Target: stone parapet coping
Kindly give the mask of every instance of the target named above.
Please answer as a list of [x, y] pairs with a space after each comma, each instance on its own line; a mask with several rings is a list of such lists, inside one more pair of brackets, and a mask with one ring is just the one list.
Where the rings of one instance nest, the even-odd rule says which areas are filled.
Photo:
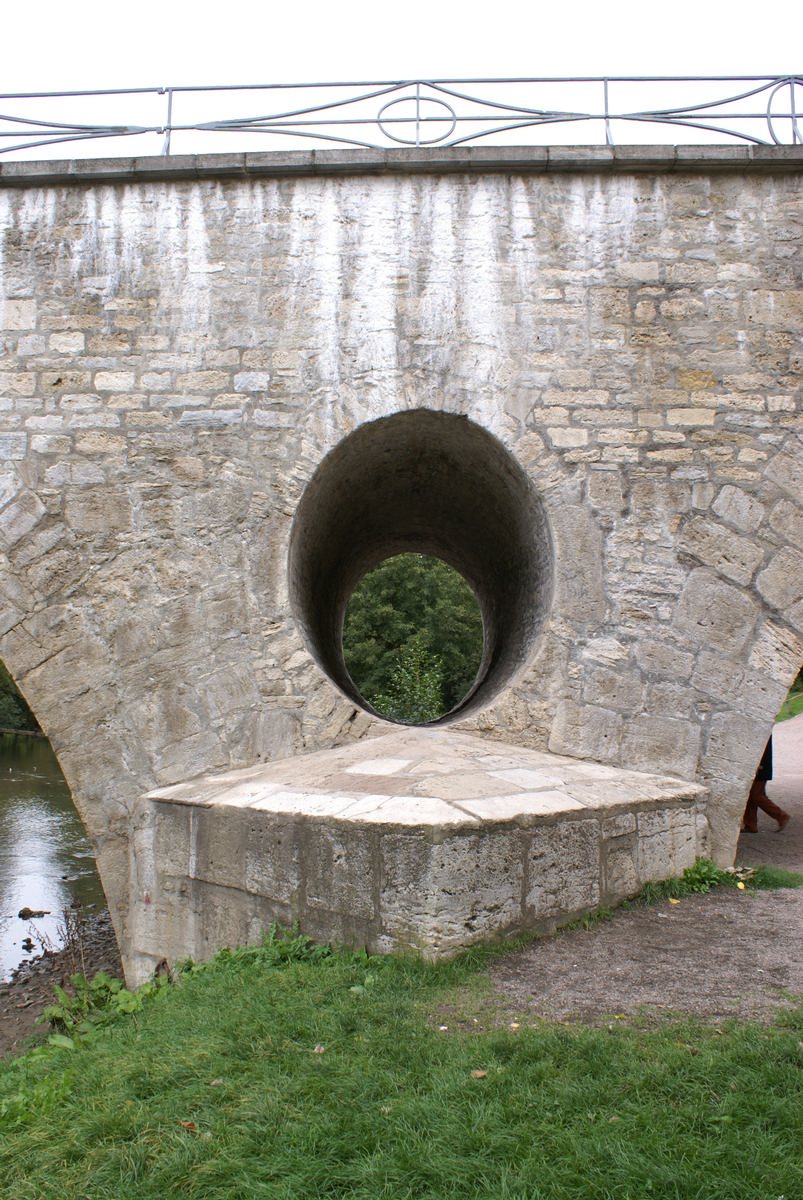
[[67, 160], [0, 163], [0, 187], [10, 187], [190, 179], [365, 175], [480, 173], [648, 173], [652, 174], [743, 172], [773, 174], [803, 171], [803, 146], [723, 145], [558, 146], [413, 148], [409, 149], [348, 149], [103, 159]]

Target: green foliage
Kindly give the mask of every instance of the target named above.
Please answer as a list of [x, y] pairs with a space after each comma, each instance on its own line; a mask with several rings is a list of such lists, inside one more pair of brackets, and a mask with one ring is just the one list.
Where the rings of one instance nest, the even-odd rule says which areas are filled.
[[436, 719], [447, 710], [442, 698], [443, 678], [440, 659], [432, 656], [425, 647], [422, 634], [418, 634], [397, 653], [387, 691], [374, 694], [371, 702], [377, 710], [387, 717], [406, 724], [422, 724]]
[[803, 712], [803, 670], [797, 677], [792, 686], [776, 718], [776, 722], [786, 720], [799, 715]]
[[589, 931], [616, 918], [616, 910], [606, 907], [601, 907], [559, 927], [562, 934], [579, 930]]
[[75, 994], [70, 994], [56, 984], [54, 991], [57, 1002], [44, 1009], [38, 1023], [49, 1023], [54, 1030], [46, 1043], [11, 1063], [6, 1070], [0, 1070], [0, 1129], [13, 1128], [43, 1120], [63, 1105], [74, 1086], [75, 1072], [73, 1066], [61, 1067], [65, 1051], [73, 1058], [78, 1051], [86, 1052], [96, 1042], [100, 1030], [142, 1011], [145, 1004], [165, 990], [150, 982], [132, 994], [122, 982], [100, 971], [90, 983], [79, 973], [69, 977]]
[[[44, 1047], [31, 1051], [28, 1055], [13, 1062], [0, 1075], [0, 1130], [44, 1120], [59, 1107], [71, 1090], [73, 1079], [73, 1068], [54, 1069], [50, 1061], [53, 1057]], [[45, 1075], [37, 1072], [38, 1060], [47, 1057], [50, 1068]]]
[[707, 893], [715, 886], [735, 886], [735, 878], [733, 874], [716, 867], [711, 860], [701, 857], [697, 857], [693, 866], [685, 869], [681, 880], [688, 893]]
[[39, 726], [32, 711], [17, 687], [4, 664], [0, 660], [0, 729], [27, 732], [39, 731]]
[[435, 678], [440, 674], [439, 716], [454, 707], [469, 692], [480, 666], [483, 643], [482, 621], [474, 594], [464, 579], [440, 559], [418, 554], [402, 554], [386, 560], [362, 578], [349, 601], [343, 629], [343, 652], [348, 671], [364, 698], [383, 712], [375, 697], [393, 698], [400, 685], [398, 679], [404, 650], [429, 655], [430, 693], [434, 695]]
[[751, 890], [774, 890], [782, 888], [795, 888], [803, 886], [803, 875], [798, 873], [768, 864], [764, 864], [754, 868], [749, 869], [750, 873], [745, 880], [746, 887]]
[[120, 1017], [141, 1012], [143, 1005], [163, 991], [156, 983], [148, 982], [134, 992], [127, 990], [121, 980], [110, 977], [101, 970], [90, 983], [81, 973], [69, 977], [75, 994], [69, 994], [59, 985], [54, 986], [56, 1003], [45, 1008], [39, 1019], [40, 1023], [49, 1022], [58, 1032], [50, 1037], [51, 1044], [71, 1049], [82, 1039], [91, 1038], [99, 1027], [111, 1024]]
[[689, 895], [709, 892], [714, 887], [722, 886], [750, 890], [772, 890], [785, 887], [797, 887], [803, 885], [803, 876], [771, 866], [743, 867], [727, 870], [720, 869], [709, 859], [698, 857], [693, 866], [686, 869], [680, 878], [672, 878], [659, 882], [648, 882], [634, 899], [622, 906], [651, 904], [664, 899], [679, 899]]
[[801, 715], [803, 712], [803, 693], [797, 693], [789, 696], [782, 709], [776, 718], [777, 722]]
[[[318, 944], [298, 932], [298, 923], [290, 930], [286, 930], [274, 922], [263, 934], [260, 944], [220, 950], [212, 961], [216, 968], [229, 967], [239, 968], [248, 965], [258, 965], [262, 967], [277, 967], [293, 962], [305, 962], [318, 963], [335, 958], [335, 953], [328, 944]], [[178, 964], [178, 972], [182, 978], [202, 973], [210, 967], [209, 963], [197, 963], [187, 960]], [[367, 961], [364, 955], [358, 955], [360, 961]]]
[[777, 722], [785, 720], [803, 713], [803, 667], [795, 679], [779, 712], [775, 719]]

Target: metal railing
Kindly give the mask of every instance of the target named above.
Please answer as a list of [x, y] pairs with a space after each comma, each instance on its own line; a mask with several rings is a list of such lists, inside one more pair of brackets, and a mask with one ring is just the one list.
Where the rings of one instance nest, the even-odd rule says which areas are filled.
[[[477, 144], [547, 144], [557, 138], [564, 144], [619, 144], [665, 140], [687, 142], [737, 140], [760, 145], [802, 144], [803, 75], [734, 77], [631, 77], [409, 80], [376, 82], [146, 88], [0, 95], [0, 155], [29, 158], [46, 148], [50, 154], [92, 157], [112, 146], [119, 153], [190, 153], [213, 150], [338, 146], [374, 149]], [[99, 111], [108, 119], [100, 124], [93, 115]]]

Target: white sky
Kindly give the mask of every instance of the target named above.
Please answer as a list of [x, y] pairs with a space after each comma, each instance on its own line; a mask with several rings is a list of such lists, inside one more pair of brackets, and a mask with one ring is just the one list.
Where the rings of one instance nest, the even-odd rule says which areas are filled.
[[34, 5], [4, 5], [2, 91], [117, 86], [251, 82], [295, 82], [428, 76], [684, 74], [790, 73], [803, 70], [803, 6], [796, 0], [774, 0], [773, 5], [687, 0], [658, 3], [647, 0], [484, 0], [402, 0], [380, 3], [375, 0], [215, 0], [137, 0], [129, 5], [103, 0], [40, 0]]
[[396, 3], [361, 0], [271, 0], [261, 3], [244, 0], [140, 0], [130, 5], [103, 0], [40, 0], [34, 5], [5, 4], [2, 21], [3, 65], [0, 86], [3, 92], [148, 86], [389, 79], [393, 78], [586, 75], [710, 75], [803, 73], [803, 4], [798, 0], [776, 0], [772, 6], [705, 0], [676, 0], [664, 4], [639, 0], [484, 0], [400, 0]]

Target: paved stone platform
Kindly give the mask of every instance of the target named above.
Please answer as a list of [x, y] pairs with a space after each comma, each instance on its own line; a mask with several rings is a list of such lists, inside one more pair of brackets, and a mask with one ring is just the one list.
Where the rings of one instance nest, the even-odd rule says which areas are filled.
[[692, 783], [519, 748], [450, 730], [406, 728], [340, 748], [153, 790], [141, 799], [136, 836], [137, 883], [133, 933], [137, 971], [145, 978], [160, 957], [206, 959], [222, 946], [253, 942], [274, 919], [286, 927], [296, 922], [311, 937], [380, 952], [416, 950], [432, 956], [452, 954], [472, 943], [555, 926], [581, 914], [633, 895], [645, 882], [679, 873], [707, 848], [706, 791]]

